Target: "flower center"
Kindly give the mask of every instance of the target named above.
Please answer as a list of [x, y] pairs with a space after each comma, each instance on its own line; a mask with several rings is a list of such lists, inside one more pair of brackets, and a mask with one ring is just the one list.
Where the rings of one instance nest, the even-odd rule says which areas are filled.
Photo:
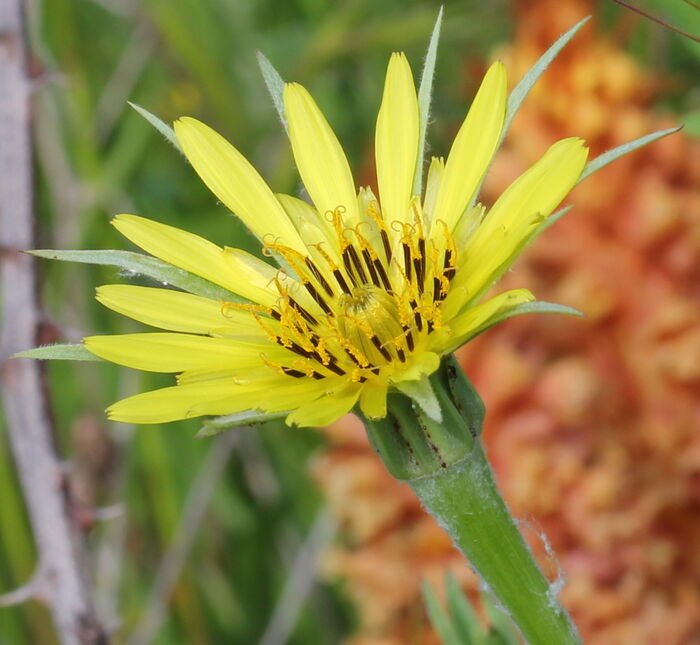
[[274, 281], [280, 296], [278, 304], [272, 308], [250, 305], [238, 305], [252, 311], [273, 342], [288, 349], [298, 356], [280, 364], [264, 359], [269, 366], [289, 376], [322, 379], [333, 374], [348, 377], [359, 383], [378, 375], [387, 365], [409, 363], [409, 355], [428, 347], [430, 333], [441, 326], [441, 308], [456, 270], [456, 247], [446, 225], [443, 235], [425, 239], [420, 201], [412, 202], [413, 223], [394, 221], [389, 228], [382, 217], [377, 201], [371, 201], [362, 220], [351, 227], [344, 224], [342, 206], [328, 214], [330, 226], [323, 242], [307, 245], [307, 256], [270, 240], [265, 243], [266, 252], [278, 254], [292, 268], [298, 279], [292, 282], [283, 270]]
[[350, 293], [341, 295], [339, 300], [340, 310], [338, 320], [338, 329], [349, 343], [355, 347], [374, 365], [381, 365], [394, 359], [405, 360], [405, 354], [403, 350], [405, 332], [400, 325], [398, 308], [395, 298], [384, 290], [372, 285], [366, 284], [352, 289]]

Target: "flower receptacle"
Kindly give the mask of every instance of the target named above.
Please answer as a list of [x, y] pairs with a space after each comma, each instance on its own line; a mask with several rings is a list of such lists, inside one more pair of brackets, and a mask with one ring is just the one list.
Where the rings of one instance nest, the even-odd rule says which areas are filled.
[[387, 402], [387, 417], [378, 420], [362, 417], [372, 446], [379, 455], [392, 475], [401, 480], [410, 480], [433, 475], [464, 459], [472, 450], [481, 431], [484, 415], [484, 406], [478, 394], [466, 377], [454, 356], [450, 355], [443, 360], [438, 370], [428, 379], [440, 408], [442, 419], [439, 423], [424, 411], [422, 407], [405, 394], [396, 392], [389, 395]]

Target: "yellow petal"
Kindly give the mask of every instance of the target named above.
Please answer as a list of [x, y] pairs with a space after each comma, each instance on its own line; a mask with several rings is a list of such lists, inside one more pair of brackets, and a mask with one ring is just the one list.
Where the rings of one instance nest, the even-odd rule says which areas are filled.
[[427, 351], [413, 356], [411, 365], [391, 376], [391, 382], [398, 383], [405, 381], [418, 380], [433, 373], [438, 369], [440, 361], [439, 355], [431, 351]]
[[528, 289], [515, 289], [500, 294], [477, 306], [467, 310], [448, 323], [446, 333], [437, 335], [436, 342], [443, 342], [440, 351], [452, 351], [466, 342], [490, 324], [493, 319], [502, 315], [508, 310], [520, 304], [535, 300], [533, 295]]
[[321, 216], [341, 206], [344, 210], [343, 217], [346, 225], [352, 226], [357, 223], [358, 215], [355, 188], [347, 158], [334, 133], [308, 91], [300, 85], [294, 83], [285, 85], [284, 93], [285, 113], [288, 120], [290, 140], [300, 176], [309, 194]]
[[496, 62], [489, 69], [465, 119], [454, 141], [448, 156], [433, 215], [432, 221], [442, 220], [452, 229], [479, 186], [491, 162], [500, 138], [505, 116], [507, 81], [505, 69], [502, 63]]
[[425, 195], [423, 205], [423, 209], [427, 222], [431, 222], [433, 215], [437, 199], [445, 168], [445, 164], [442, 157], [433, 157], [429, 166], [426, 183]]
[[294, 410], [316, 401], [327, 389], [340, 380], [336, 378], [322, 380], [318, 381], [310, 378], [298, 378], [284, 377], [287, 381], [274, 388], [268, 388], [261, 393], [256, 407], [264, 412], [270, 413]]
[[242, 334], [255, 335], [264, 335], [263, 330], [250, 313], [236, 309], [226, 303], [182, 292], [166, 289], [121, 284], [98, 286], [96, 298], [103, 305], [117, 312], [149, 325], [172, 331], [197, 334], [210, 334], [214, 329], [225, 327]]
[[299, 406], [292, 413], [287, 416], [286, 421], [287, 425], [297, 425], [303, 427], [322, 427], [332, 423], [351, 410], [360, 395], [360, 385], [352, 384], [337, 393], [327, 394], [320, 398]]
[[409, 201], [412, 195], [412, 188], [418, 151], [419, 127], [419, 114], [417, 98], [412, 74], [408, 61], [403, 53], [393, 53], [387, 70], [382, 101], [377, 120], [375, 139], [375, 150], [378, 186], [383, 214], [387, 221], [412, 221], [409, 211]]
[[277, 272], [275, 268], [246, 252], [236, 249], [224, 249], [198, 236], [174, 227], [133, 215], [122, 214], [112, 219], [112, 224], [126, 237], [136, 245], [152, 255], [170, 264], [200, 276], [241, 296], [267, 306], [273, 306], [280, 295], [270, 283]]
[[555, 209], [575, 184], [585, 165], [588, 151], [581, 139], [571, 138], [560, 141], [552, 146], [541, 159], [520, 177], [502, 194], [468, 241], [462, 253], [463, 262], [454, 280], [454, 285], [464, 285], [472, 296], [478, 296], [511, 264], [537, 224]]
[[263, 353], [271, 359], [284, 359], [295, 355], [281, 347], [266, 342], [246, 342], [239, 340], [171, 333], [156, 333], [92, 336], [84, 339], [84, 344], [89, 351], [106, 360], [129, 367], [156, 372], [179, 372], [192, 369], [223, 367], [255, 367], [263, 363], [260, 357]]
[[193, 118], [184, 117], [175, 122], [174, 127], [176, 135], [185, 155], [208, 188], [233, 212], [238, 215], [251, 231], [264, 241], [266, 237], [278, 238], [279, 242], [305, 254], [304, 244], [270, 189], [254, 168], [229, 142], [211, 128]]
[[250, 403], [245, 396], [236, 396], [238, 388], [232, 379], [219, 380], [180, 386], [173, 386], [139, 394], [116, 402], [107, 409], [108, 418], [117, 421], [144, 424], [163, 423], [210, 414], [230, 414], [251, 408]]
[[586, 162], [588, 151], [584, 141], [578, 138], [573, 137], [558, 141], [530, 168], [511, 184], [507, 190], [500, 196], [486, 217], [483, 227], [485, 235], [492, 230], [511, 226], [528, 217], [537, 214], [541, 218], [551, 214], [577, 182]]
[[365, 385], [362, 390], [360, 397], [360, 406], [363, 413], [371, 419], [376, 419], [385, 417], [387, 412], [387, 398], [388, 388], [387, 384], [378, 382]]
[[284, 194], [276, 194], [277, 198], [307, 246], [323, 243], [326, 250], [334, 250], [337, 245], [337, 237], [330, 223], [320, 216], [316, 209], [303, 200]]
[[276, 268], [247, 252], [237, 248], [225, 247], [223, 251], [223, 258], [230, 268], [236, 275], [236, 282], [227, 287], [232, 291], [248, 299], [269, 307], [275, 306], [279, 299], [279, 293], [273, 285], [273, 281], [280, 273]]

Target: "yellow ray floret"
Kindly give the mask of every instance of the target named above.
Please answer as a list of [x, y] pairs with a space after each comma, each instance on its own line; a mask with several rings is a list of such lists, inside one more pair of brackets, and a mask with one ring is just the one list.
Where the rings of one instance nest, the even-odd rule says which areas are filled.
[[383, 98], [377, 119], [375, 141], [377, 180], [381, 202], [385, 218], [391, 221], [411, 221], [409, 206], [418, 151], [419, 129], [419, 114], [417, 98], [411, 70], [405, 55], [396, 53], [391, 57], [387, 71]]
[[183, 117], [174, 124], [175, 133], [184, 153], [204, 182], [223, 203], [243, 220], [247, 227], [261, 239], [273, 233], [285, 244], [299, 251], [304, 251], [304, 244], [274, 196], [271, 190], [253, 167], [229, 142], [209, 127], [195, 119]]
[[354, 225], [358, 220], [355, 187], [350, 168], [344, 152], [337, 138], [315, 102], [306, 89], [294, 82], [285, 86], [284, 93], [284, 104], [289, 126], [289, 135], [298, 170], [306, 188], [317, 209], [322, 216], [342, 207], [347, 224]]
[[274, 194], [257, 172], [232, 145], [204, 124], [186, 117], [174, 124], [180, 146], [203, 181], [262, 241], [261, 253], [279, 267], [242, 250], [218, 245], [190, 233], [132, 215], [118, 215], [113, 225], [137, 246], [165, 262], [229, 290], [232, 302], [166, 289], [126, 285], [107, 285], [98, 289], [97, 300], [115, 311], [165, 331], [85, 338], [85, 348], [107, 361], [142, 370], [177, 374], [177, 385], [133, 396], [109, 407], [110, 418], [137, 423], [157, 423], [209, 414], [230, 414], [247, 410], [265, 413], [285, 412], [288, 425], [326, 425], [355, 407], [371, 419], [386, 416], [389, 392], [400, 391], [425, 405], [426, 380], [439, 368], [441, 358], [500, 320], [534, 308], [523, 306], [535, 299], [527, 289], [513, 289], [482, 302], [482, 297], [578, 181], [588, 154], [581, 139], [558, 141], [487, 210], [475, 199], [502, 135], [506, 108], [506, 71], [500, 62], [490, 67], [445, 161], [438, 156], [430, 163], [424, 196], [412, 194], [420, 145], [419, 108], [411, 69], [404, 54], [394, 54], [389, 61], [375, 135], [378, 199], [370, 188], [356, 189], [347, 159], [335, 134], [309, 93], [298, 84], [285, 85], [283, 102], [294, 158], [312, 204], [288, 195]]
[[507, 81], [505, 69], [502, 63], [496, 62], [489, 69], [466, 117], [454, 141], [446, 162], [434, 210], [433, 218], [443, 220], [451, 230], [477, 190], [490, 164], [499, 142], [505, 116]]

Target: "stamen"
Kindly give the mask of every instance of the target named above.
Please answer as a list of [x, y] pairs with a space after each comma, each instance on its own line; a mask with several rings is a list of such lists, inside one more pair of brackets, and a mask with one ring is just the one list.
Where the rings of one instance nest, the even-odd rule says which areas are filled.
[[322, 309], [326, 314], [330, 315], [333, 311], [331, 309], [312, 284], [306, 280], [302, 284], [303, 284], [307, 291]]
[[410, 246], [406, 242], [402, 242], [403, 251], [404, 257], [404, 268], [407, 279], [410, 283], [412, 279], [411, 264], [411, 251]]
[[339, 268], [337, 268], [332, 271], [335, 278], [342, 291], [346, 294], [350, 294], [351, 290], [344, 278]]
[[390, 362], [392, 359], [391, 355], [388, 351], [382, 344], [382, 343], [375, 333], [370, 339], [372, 343], [385, 359]]
[[318, 321], [305, 309], [295, 300], [291, 296], [287, 295], [286, 298], [292, 308], [293, 308], [301, 314], [305, 320], [314, 325], [318, 325]]
[[354, 246], [350, 245], [344, 250], [348, 252], [353, 264], [362, 283], [365, 284], [368, 282], [357, 252]]
[[371, 255], [368, 249], [363, 249], [362, 254], [365, 264], [370, 274], [372, 282], [375, 286], [380, 287], [379, 278], [376, 271]]
[[306, 376], [306, 373], [295, 369], [283, 366], [280, 366], [282, 371], [287, 375], [296, 378], [301, 378]]
[[385, 229], [381, 229], [380, 234], [387, 262], [390, 263], [392, 259], [392, 255], [391, 246], [388, 237], [387, 231]]
[[388, 293], [392, 293], [392, 290], [390, 282], [384, 266], [381, 261], [377, 258], [374, 262], [375, 267], [383, 285], [385, 289]]
[[412, 352], [415, 348], [413, 336], [411, 331], [408, 326], [402, 326], [402, 330], [404, 331], [406, 342], [408, 349]]
[[351, 261], [351, 256], [349, 250], [352, 248], [349, 244], [343, 251], [342, 255], [345, 268], [348, 275], [351, 281], [355, 287], [359, 286], [358, 282], [354, 273]]
[[334, 297], [334, 293], [330, 286], [320, 271], [317, 267], [308, 256], [305, 260], [306, 265], [309, 269], [315, 278], [323, 288], [330, 297]]
[[324, 365], [325, 367], [336, 374], [341, 376], [346, 374], [346, 371], [341, 368], [333, 362], [329, 362], [329, 363]]

